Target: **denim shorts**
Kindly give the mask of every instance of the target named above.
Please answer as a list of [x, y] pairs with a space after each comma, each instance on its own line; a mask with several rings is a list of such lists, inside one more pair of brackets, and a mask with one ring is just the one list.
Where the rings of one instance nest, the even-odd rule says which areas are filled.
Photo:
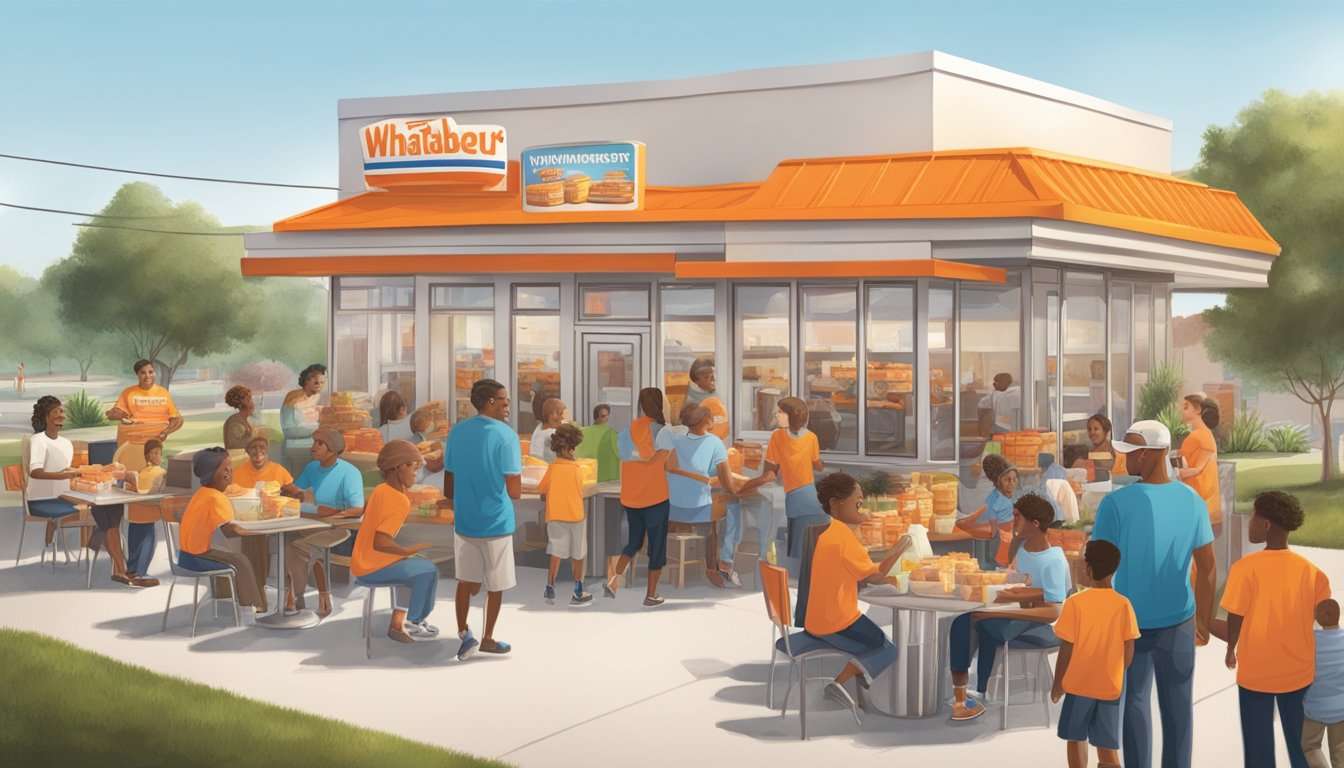
[[1059, 738], [1070, 741], [1085, 741], [1098, 749], [1120, 750], [1121, 698], [1113, 700], [1100, 700], [1066, 693], [1061, 711], [1058, 729]]

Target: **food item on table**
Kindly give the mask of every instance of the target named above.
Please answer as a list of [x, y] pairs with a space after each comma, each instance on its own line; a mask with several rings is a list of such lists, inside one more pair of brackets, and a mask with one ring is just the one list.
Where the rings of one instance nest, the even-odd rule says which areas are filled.
[[593, 485], [597, 483], [597, 470], [598, 472], [597, 460], [592, 458], [580, 458], [575, 460], [582, 470], [584, 485]]
[[346, 451], [365, 453], [376, 453], [382, 449], [384, 441], [380, 429], [366, 427], [352, 430], [342, 430], [342, 436], [346, 442]]
[[231, 482], [226, 488], [224, 492], [227, 497], [244, 497], [250, 495], [256, 489], [249, 489]]
[[564, 185], [562, 181], [552, 181], [527, 185], [525, 189], [525, 200], [528, 205], [545, 207], [549, 207], [561, 205], [565, 202]]

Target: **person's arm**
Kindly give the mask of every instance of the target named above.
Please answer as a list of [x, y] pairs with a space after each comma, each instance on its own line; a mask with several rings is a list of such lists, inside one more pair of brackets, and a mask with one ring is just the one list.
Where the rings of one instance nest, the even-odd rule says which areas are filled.
[[1214, 600], [1216, 589], [1216, 561], [1212, 543], [1199, 547], [1194, 552], [1194, 562], [1195, 568], [1194, 587], [1196, 607], [1196, 646], [1207, 645], [1210, 635], [1210, 627], [1215, 608]]
[[1125, 642], [1124, 663], [1126, 671], [1132, 663], [1134, 652], [1134, 639], [1127, 639]]
[[281, 432], [286, 439], [309, 439], [317, 427], [311, 424], [300, 421], [298, 409], [290, 402], [295, 398], [287, 398], [280, 411]]
[[179, 415], [175, 415], [170, 418], [166, 427], [160, 434], [160, 439], [166, 439], [167, 436], [181, 429], [184, 424], [184, 419]]
[[722, 488], [732, 495], [739, 495], [741, 490], [741, 485], [737, 479], [733, 476], [729, 462], [725, 459], [718, 464], [716, 470], [717, 478]]
[[875, 584], [884, 583], [889, 574], [905, 551], [912, 545], [912, 541], [908, 535], [903, 535], [878, 565], [878, 572], [864, 579], [864, 583]]
[[777, 477], [779, 466], [766, 460], [763, 464], [763, 469], [762, 474], [754, 478], [747, 480], [741, 487], [740, 493], [744, 495], [753, 492], [757, 489], [774, 481]]
[[1216, 460], [1216, 452], [1201, 448], [1197, 448], [1193, 453], [1193, 460], [1190, 466], [1177, 470], [1177, 477], [1182, 480], [1197, 476], [1203, 472], [1210, 462]]
[[820, 472], [825, 470], [825, 464], [823, 460], [819, 458], [813, 460], [812, 465], [815, 472]]
[[45, 463], [45, 451], [43, 447], [33, 446], [29, 461], [29, 478], [43, 480], [65, 480], [78, 478], [80, 474], [77, 470], [69, 469], [58, 472], [49, 472], [41, 468]]
[[[1058, 655], [1054, 679], [1050, 695], [1052, 703], [1058, 703], [1064, 696], [1063, 682], [1070, 663], [1073, 644], [1068, 641], [1061, 640]], [[1133, 641], [1126, 641], [1127, 650], [1126, 663], [1127, 669], [1132, 653]]]
[[[506, 488], [509, 498], [513, 500], [519, 500], [522, 495], [522, 483], [520, 474], [513, 474], [509, 475], [505, 475], [506, 484]], [[445, 480], [445, 486], [449, 482]]]
[[293, 482], [286, 484], [282, 485], [280, 493], [284, 496], [292, 498], [302, 498], [302, 491]]
[[[1022, 543], [1022, 538], [1014, 534], [1011, 539], [1009, 547], [1008, 561], [1010, 565], [1015, 561], [1017, 553]], [[1000, 525], [1000, 531], [1006, 526]]]
[[983, 523], [978, 522], [988, 510], [988, 505], [982, 505], [976, 512], [955, 521], [955, 527], [975, 538], [985, 540], [993, 538], [997, 531], [991, 520]]
[[128, 422], [130, 418], [128, 413], [123, 410], [118, 406], [115, 405], [107, 411], [105, 415], [109, 421], [119, 421]]
[[419, 552], [428, 549], [432, 544], [428, 542], [423, 542], [404, 547], [398, 544], [392, 536], [382, 531], [377, 531], [374, 535], [372, 546], [375, 551], [404, 558], [412, 556]]
[[1237, 657], [1236, 650], [1244, 616], [1229, 612], [1227, 619], [1227, 649], [1225, 657], [1225, 664], [1230, 669], [1237, 669]]
[[[442, 510], [449, 510], [453, 508], [453, 502], [454, 482], [453, 473], [445, 468], [443, 486], [443, 493], [445, 498], [438, 503], [438, 508]], [[519, 491], [521, 496], [521, 476], [519, 476]]]

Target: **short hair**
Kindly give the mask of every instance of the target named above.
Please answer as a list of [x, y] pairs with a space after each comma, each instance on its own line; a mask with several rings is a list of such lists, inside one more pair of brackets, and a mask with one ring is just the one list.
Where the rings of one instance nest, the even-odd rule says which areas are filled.
[[583, 435], [581, 430], [571, 424], [562, 424], [551, 434], [550, 443], [551, 450], [558, 454], [562, 451], [573, 451], [583, 440]]
[[1046, 530], [1054, 521], [1055, 515], [1053, 506], [1043, 497], [1035, 493], [1026, 493], [1014, 502], [1014, 509], [1029, 521], [1037, 524], [1042, 531]]
[[405, 398], [398, 392], [394, 390], [390, 390], [382, 395], [379, 402], [379, 412], [380, 426], [387, 424], [390, 420], [390, 415], [400, 410], [404, 410], [408, 408]]
[[243, 385], [236, 385], [227, 390], [224, 399], [227, 406], [236, 409], [240, 409], [247, 398], [251, 396], [251, 390], [247, 387]]
[[1005, 386], [1010, 386], [1013, 382], [1013, 376], [1009, 373], [1005, 372], [1001, 372], [994, 375], [992, 382], [996, 383], [1001, 380], [1007, 380]]
[[698, 358], [691, 365], [689, 371], [689, 379], [694, 383], [707, 370], [711, 370], [715, 368], [714, 362], [712, 358]]
[[1097, 422], [1104, 432], [1109, 435], [1113, 435], [1113, 423], [1108, 417], [1103, 414], [1093, 414], [1088, 418], [1087, 422], [1090, 423], [1094, 421]]
[[1099, 539], [1093, 539], [1086, 544], [1084, 551], [1084, 560], [1090, 571], [1093, 579], [1098, 581], [1107, 578], [1116, 572], [1121, 561], [1121, 554], [1119, 549], [1111, 542]]
[[815, 485], [819, 503], [826, 514], [831, 514], [830, 503], [833, 500], [845, 499], [852, 495], [859, 486], [858, 480], [845, 473], [837, 472], [828, 475], [817, 481]]
[[807, 406], [802, 399], [795, 397], [785, 397], [777, 403], [778, 410], [786, 414], [788, 418], [790, 429], [796, 433], [808, 424], [809, 414]]
[[1328, 598], [1319, 602], [1315, 608], [1315, 615], [1318, 623], [1323, 627], [1339, 625], [1340, 609], [1338, 602], [1333, 599]]
[[433, 424], [433, 417], [428, 411], [422, 410], [418, 410], [410, 415], [410, 426], [412, 431], [418, 433], [423, 433], [427, 428]]
[[326, 365], [314, 363], [304, 368], [300, 373], [298, 379], [298, 384], [300, 388], [305, 387], [309, 379], [319, 374], [326, 375], [327, 371]]
[[553, 416], [561, 415], [567, 407], [565, 403], [558, 398], [548, 398], [543, 402], [541, 412], [543, 421], [547, 421]]
[[133, 364], [133, 372], [137, 374], [145, 367], [154, 364], [150, 360], [141, 358]]
[[608, 404], [599, 404], [593, 408], [593, 416], [594, 420], [600, 418], [600, 412], [606, 411], [609, 415], [612, 409]]
[[269, 438], [264, 434], [258, 433], [251, 438], [246, 445], [245, 450], [249, 450], [254, 445], [260, 443], [266, 446], [269, 452]]
[[156, 449], [162, 450], [164, 445], [162, 441], [156, 438], [151, 438], [144, 443], [143, 450], [143, 454], [145, 458], [148, 458], [150, 452]]
[[499, 392], [505, 389], [504, 385], [494, 379], [482, 379], [475, 382], [472, 386], [470, 400], [473, 406], [479, 411], [483, 409], [491, 399], [497, 396]]
[[1254, 513], [1269, 521], [1272, 525], [1290, 532], [1298, 530], [1304, 524], [1304, 512], [1297, 498], [1288, 492], [1276, 491], [1262, 491], [1255, 496], [1253, 505]]
[[689, 427], [693, 427], [698, 425], [710, 416], [709, 410], [695, 403], [686, 403], [681, 410], [679, 416], [679, 420], [682, 425]]
[[1184, 397], [1184, 399], [1200, 410], [1200, 417], [1204, 424], [1211, 430], [1216, 428], [1220, 422], [1220, 411], [1218, 403], [1201, 392], [1197, 392]]

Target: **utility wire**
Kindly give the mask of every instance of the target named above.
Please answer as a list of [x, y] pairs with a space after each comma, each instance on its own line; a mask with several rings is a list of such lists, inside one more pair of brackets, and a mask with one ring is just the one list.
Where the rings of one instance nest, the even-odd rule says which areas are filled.
[[[91, 218], [134, 220], [159, 220], [177, 218], [173, 216], [122, 216], [95, 214], [64, 210], [29, 206], [0, 202], [0, 207], [4, 207], [25, 210]], [[119, 229], [168, 234], [187, 235], [222, 236], [242, 236], [243, 232], [210, 232], [169, 230], [122, 225], [87, 223], [75, 223], [71, 226], [81, 227]]]
[[338, 191], [339, 187], [278, 183], [193, 176], [141, 171], [93, 165], [0, 153], [1, 158], [81, 168], [135, 175], [232, 184], [288, 188]]
[[141, 220], [175, 218], [175, 216], [125, 216], [87, 213], [57, 209], [29, 206], [0, 202], [0, 207], [4, 207], [31, 211], [52, 213], [66, 215], [93, 218], [118, 219], [132, 219]]
[[148, 228], [119, 225], [110, 225], [90, 223], [74, 223], [70, 226], [86, 228], [99, 228], [125, 230], [178, 235], [222, 236], [231, 237], [240, 237], [247, 233], [241, 232], [217, 232], [183, 231]]

